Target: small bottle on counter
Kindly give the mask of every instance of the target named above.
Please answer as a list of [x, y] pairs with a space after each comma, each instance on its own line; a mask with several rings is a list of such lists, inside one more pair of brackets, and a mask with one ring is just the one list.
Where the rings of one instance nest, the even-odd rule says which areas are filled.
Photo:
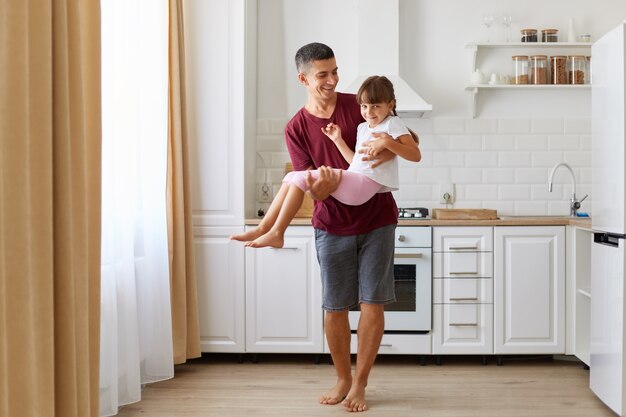
[[521, 42], [537, 42], [537, 30], [535, 29], [522, 29], [521, 32]]
[[573, 85], [585, 84], [586, 57], [581, 55], [569, 55], [568, 72], [568, 84], [575, 84]]
[[590, 56], [586, 56], [586, 78], [587, 84], [592, 84], [592, 57]]
[[541, 29], [542, 37], [542, 42], [558, 42], [558, 30], [556, 29], [543, 29], [542, 31]]
[[512, 84], [529, 84], [529, 57], [525, 55], [516, 55], [512, 57], [514, 64], [514, 76], [512, 80]]
[[550, 56], [550, 84], [567, 84], [567, 56]]
[[548, 84], [548, 76], [547, 55], [534, 55], [530, 57], [530, 84]]

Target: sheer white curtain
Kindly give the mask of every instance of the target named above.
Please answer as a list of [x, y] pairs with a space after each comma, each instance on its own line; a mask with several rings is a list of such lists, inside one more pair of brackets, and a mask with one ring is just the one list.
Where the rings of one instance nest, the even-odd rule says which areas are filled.
[[119, 406], [141, 400], [141, 384], [173, 377], [173, 364], [166, 212], [166, 187], [168, 112], [167, 101], [168, 86], [167, 69], [167, 0], [105, 0], [101, 2], [102, 24], [102, 106], [103, 117], [102, 182], [102, 250], [100, 395], [100, 416], [116, 415]]

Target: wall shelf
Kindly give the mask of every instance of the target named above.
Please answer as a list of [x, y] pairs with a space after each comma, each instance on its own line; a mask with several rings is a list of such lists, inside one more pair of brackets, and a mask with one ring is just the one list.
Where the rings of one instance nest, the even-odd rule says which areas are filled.
[[[582, 50], [590, 52], [593, 43], [573, 42], [495, 42], [493, 43], [467, 43], [466, 48], [472, 52], [471, 70], [471, 74], [475, 73], [478, 54], [478, 50], [495, 49], [526, 49], [531, 50], [544, 49], [559, 50], [561, 49]], [[548, 84], [540, 85], [528, 84], [524, 85], [504, 84], [482, 84], [478, 85], [469, 85], [464, 88], [472, 93], [471, 108], [471, 114], [474, 119], [477, 115], [477, 98], [479, 91], [496, 90], [550, 90], [565, 91], [580, 90], [582, 91], [591, 89], [591, 85], [587, 84], [581, 85], [556, 85]]]

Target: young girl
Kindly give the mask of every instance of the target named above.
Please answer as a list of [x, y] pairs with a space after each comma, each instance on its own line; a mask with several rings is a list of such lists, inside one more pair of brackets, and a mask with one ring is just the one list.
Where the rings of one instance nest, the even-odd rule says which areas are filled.
[[[398, 190], [398, 165], [397, 158], [384, 162], [375, 168], [371, 168], [371, 162], [362, 160], [364, 155], [377, 156], [384, 148], [410, 161], [419, 162], [421, 158], [417, 135], [407, 128], [395, 112], [395, 97], [392, 83], [385, 76], [373, 76], [366, 79], [358, 90], [356, 97], [361, 109], [361, 115], [366, 120], [357, 127], [356, 153], [350, 149], [342, 137], [340, 127], [330, 122], [322, 131], [336, 146], [350, 166], [347, 170], [341, 172], [341, 180], [337, 189], [331, 194], [334, 198], [347, 205], [361, 205], [378, 193]], [[310, 174], [314, 181], [318, 176], [318, 170], [296, 171], [288, 173], [283, 180], [283, 184], [257, 228], [242, 234], [231, 236], [233, 240], [245, 241], [245, 246], [258, 248], [269, 246], [279, 248], [284, 245], [284, 232], [300, 207], [307, 189], [306, 177]], [[371, 134], [386, 132], [392, 139], [387, 136], [376, 138]]]

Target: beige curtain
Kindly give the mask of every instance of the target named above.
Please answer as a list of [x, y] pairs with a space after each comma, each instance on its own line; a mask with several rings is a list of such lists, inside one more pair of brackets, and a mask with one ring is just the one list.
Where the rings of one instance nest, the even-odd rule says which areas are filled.
[[0, 394], [0, 416], [79, 417], [98, 416], [100, 234], [100, 20], [99, 0], [3, 0], [0, 6]]
[[191, 207], [188, 140], [186, 128], [184, 46], [182, 0], [169, 0], [169, 7], [169, 128], [168, 151], [167, 203], [168, 225], [168, 242], [169, 250], [174, 360], [175, 364], [183, 363], [188, 359], [200, 356], [200, 347], [197, 296], [195, 269]]

